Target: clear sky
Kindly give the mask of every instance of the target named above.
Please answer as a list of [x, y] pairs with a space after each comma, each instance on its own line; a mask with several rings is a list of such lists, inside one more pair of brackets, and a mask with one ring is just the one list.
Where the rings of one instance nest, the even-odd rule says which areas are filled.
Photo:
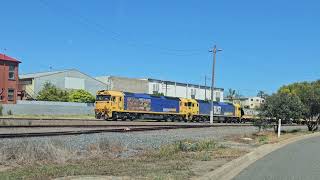
[[93, 76], [114, 75], [143, 78], [147, 77], [200, 84], [204, 84], [205, 75], [211, 76], [212, 55], [208, 51], [215, 44], [224, 51], [217, 54], [216, 77], [216, 85], [225, 89], [232, 88], [245, 95], [255, 95], [258, 90], [264, 90], [270, 93], [276, 90], [281, 85], [297, 81], [318, 79], [320, 74], [320, 1], [314, 0], [303, 1], [299, 0], [270, 0], [266, 1], [248, 0], [183, 0], [134, 0], [30, 0], [26, 1], [18, 0], [0, 0], [1, 17], [0, 36], [0, 43], [1, 53], [6, 48], [5, 53], [22, 61], [20, 68], [20, 73], [48, 71], [51, 67], [55, 70], [75, 68]]

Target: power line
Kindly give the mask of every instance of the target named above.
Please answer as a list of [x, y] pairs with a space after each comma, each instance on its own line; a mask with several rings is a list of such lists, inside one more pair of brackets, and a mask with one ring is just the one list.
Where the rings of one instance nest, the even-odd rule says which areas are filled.
[[[143, 46], [149, 48], [155, 49], [162, 52], [163, 53], [168, 55], [183, 56], [190, 56], [195, 55], [202, 54], [202, 51], [199, 49], [174, 49], [163, 47], [159, 47], [147, 42], [140, 42], [138, 43], [131, 40], [130, 41], [121, 39], [121, 34], [117, 32], [113, 31], [109, 28], [107, 28], [103, 25], [99, 23], [95, 22], [91, 20], [85, 16], [80, 14], [75, 14], [74, 10], [71, 8], [64, 6], [60, 3], [59, 6], [55, 7], [55, 9], [60, 8], [63, 12], [68, 13], [74, 16], [74, 17], [78, 17], [79, 21], [80, 23], [80, 21], [87, 26], [91, 27], [95, 27], [95, 29], [103, 33], [111, 33], [110, 37], [115, 40], [118, 41], [125, 41], [125, 43], [129, 46], [137, 47], [139, 46]], [[46, 8], [51, 9], [50, 4], [45, 0], [39, 0]]]

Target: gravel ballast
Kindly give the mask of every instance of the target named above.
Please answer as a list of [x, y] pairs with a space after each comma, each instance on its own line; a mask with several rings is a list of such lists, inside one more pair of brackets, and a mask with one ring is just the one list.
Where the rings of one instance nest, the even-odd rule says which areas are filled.
[[[129, 152], [134, 152], [145, 149], [156, 149], [163, 145], [173, 143], [180, 140], [193, 140], [210, 139], [221, 140], [225, 137], [235, 135], [235, 136], [254, 133], [258, 131], [256, 127], [213, 127], [211, 128], [189, 129], [161, 130], [157, 131], [136, 132], [122, 133], [105, 133], [82, 135], [69, 136], [47, 137], [22, 138], [14, 139], [1, 139], [0, 144], [5, 146], [6, 144], [17, 143], [22, 141], [26, 142], [26, 141], [38, 143], [57, 142], [65, 147], [70, 148], [74, 150], [86, 150], [88, 146], [93, 144], [97, 144], [101, 142], [107, 142], [111, 144], [115, 144], [120, 145], [125, 148]], [[305, 125], [300, 127], [283, 127], [284, 130], [297, 129], [301, 129], [305, 130], [306, 129]]]

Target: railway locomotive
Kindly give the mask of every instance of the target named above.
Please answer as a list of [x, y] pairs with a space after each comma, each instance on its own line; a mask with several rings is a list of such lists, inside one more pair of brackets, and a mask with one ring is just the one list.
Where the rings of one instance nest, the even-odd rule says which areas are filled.
[[[154, 119], [168, 121], [191, 121], [200, 122], [209, 121], [210, 117], [210, 109], [211, 105], [209, 101], [181, 98], [162, 96], [158, 96], [141, 93], [132, 93], [116, 91], [102, 90], [97, 92], [96, 100], [95, 113], [96, 119], [117, 120]], [[241, 118], [244, 113], [238, 104], [225, 103], [221, 102], [214, 102], [214, 122], [241, 122]]]

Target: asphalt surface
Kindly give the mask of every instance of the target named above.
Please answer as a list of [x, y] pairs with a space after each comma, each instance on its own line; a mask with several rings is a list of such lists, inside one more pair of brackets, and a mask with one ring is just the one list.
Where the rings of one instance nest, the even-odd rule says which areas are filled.
[[302, 140], [288, 145], [269, 154], [251, 165], [239, 174], [234, 180], [316, 180], [320, 179], [320, 158], [319, 154], [320, 150], [320, 137], [315, 137], [306, 140]]

